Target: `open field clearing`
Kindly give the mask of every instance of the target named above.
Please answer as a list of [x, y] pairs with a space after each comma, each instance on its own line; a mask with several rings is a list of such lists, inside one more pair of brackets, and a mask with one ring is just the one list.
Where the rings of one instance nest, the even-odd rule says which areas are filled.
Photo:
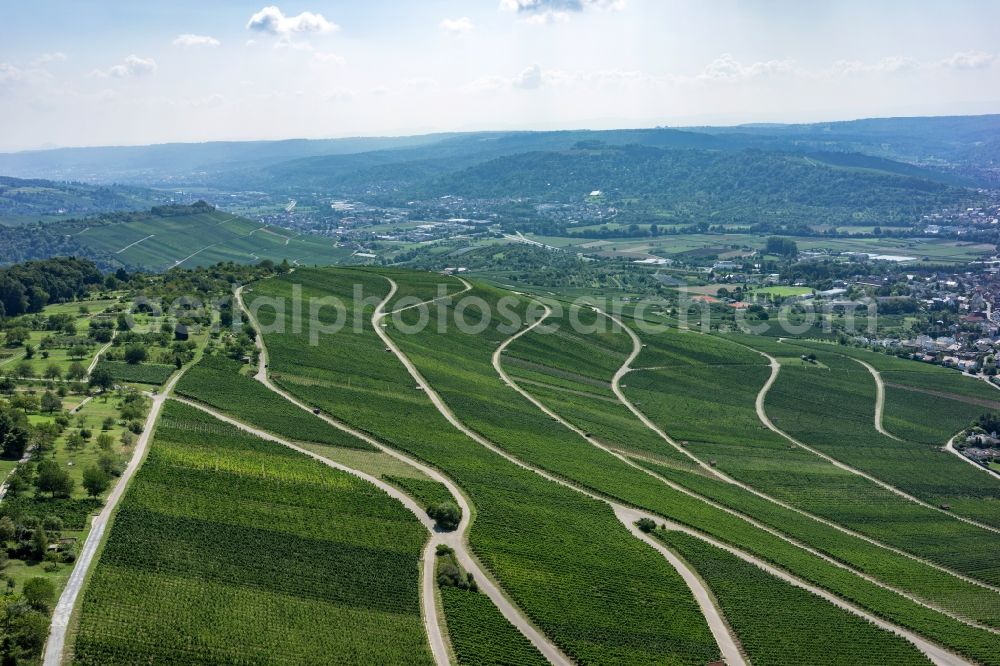
[[[764, 248], [765, 238], [758, 234], [729, 233], [725, 234], [681, 234], [654, 238], [625, 238], [593, 239], [527, 235], [532, 240], [569, 250], [639, 258], [650, 255], [665, 257], [695, 253], [709, 253], [717, 256], [727, 253], [733, 248]], [[918, 237], [917, 238], [801, 238], [799, 244], [799, 250], [838, 252], [862, 252], [883, 255], [910, 256], [933, 263], [963, 263], [974, 260], [993, 252], [993, 247], [987, 244]]]
[[[418, 563], [426, 532], [408, 511], [377, 489], [350, 475], [332, 470], [297, 453], [246, 434], [187, 406], [167, 404], [148, 457], [126, 494], [84, 597], [73, 661], [83, 664], [132, 663], [168, 659], [175, 663], [202, 663], [206, 660], [266, 663], [311, 663], [317, 653], [339, 655], [342, 661], [356, 663], [431, 663], [419, 612]], [[185, 492], [175, 492], [179, 481]]]

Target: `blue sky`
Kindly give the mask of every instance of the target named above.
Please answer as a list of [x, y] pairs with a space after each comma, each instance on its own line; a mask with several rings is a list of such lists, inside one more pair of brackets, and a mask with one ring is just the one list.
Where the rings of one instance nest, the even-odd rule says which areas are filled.
[[5, 3], [0, 54], [0, 151], [58, 145], [112, 145], [179, 141], [401, 134], [450, 130], [671, 125], [773, 121], [792, 122], [893, 115], [1000, 113], [999, 3], [987, 0], [947, 2], [876, 0], [819, 2], [703, 0], [444, 0], [295, 1], [273, 5], [233, 0], [150, 2], [36, 0], [30, 3]]

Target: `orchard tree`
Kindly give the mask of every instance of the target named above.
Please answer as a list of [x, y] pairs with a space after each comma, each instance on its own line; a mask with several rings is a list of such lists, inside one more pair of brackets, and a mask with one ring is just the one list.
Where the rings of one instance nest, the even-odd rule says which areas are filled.
[[91, 497], [96, 498], [108, 488], [111, 480], [109, 475], [97, 465], [91, 465], [84, 470], [82, 483], [86, 491]]

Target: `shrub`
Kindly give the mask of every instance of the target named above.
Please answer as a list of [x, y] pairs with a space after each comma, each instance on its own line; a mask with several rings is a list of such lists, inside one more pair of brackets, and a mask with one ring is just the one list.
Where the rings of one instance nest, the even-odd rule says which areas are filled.
[[454, 531], [458, 526], [462, 518], [461, 510], [454, 502], [447, 501], [433, 505], [427, 509], [428, 515], [435, 520], [437, 527], [446, 531]]

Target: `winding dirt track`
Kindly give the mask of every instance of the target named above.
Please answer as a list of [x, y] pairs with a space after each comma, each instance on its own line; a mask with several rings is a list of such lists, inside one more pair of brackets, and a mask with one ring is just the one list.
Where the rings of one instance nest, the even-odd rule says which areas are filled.
[[438, 534], [433, 520], [406, 494], [392, 486], [373, 476], [338, 463], [330, 459], [294, 444], [287, 440], [228, 416], [204, 404], [184, 398], [174, 397], [176, 401], [200, 410], [219, 420], [234, 426], [259, 438], [277, 443], [310, 457], [332, 468], [350, 474], [375, 486], [404, 505], [424, 526], [432, 536], [425, 548], [422, 557], [421, 595], [423, 619], [435, 662], [439, 666], [447, 666], [449, 662], [447, 642], [436, 612], [434, 590], [435, 580], [436, 546], [444, 541], [434, 536]]
[[865, 367], [872, 376], [876, 384], [876, 400], [874, 416], [874, 426], [879, 433], [896, 441], [903, 441], [902, 439], [894, 435], [886, 430], [883, 425], [883, 417], [885, 401], [885, 387], [879, 372], [875, 367], [860, 359], [852, 359], [856, 362]]
[[[728, 552], [784, 581], [808, 591], [843, 609], [907, 640], [938, 666], [971, 666], [971, 662], [927, 640], [910, 630], [882, 619], [855, 605], [823, 589], [806, 582], [752, 555], [686, 526], [668, 521], [660, 516], [628, 506], [622, 505], [522, 461], [468, 427], [457, 417], [410, 360], [397, 346], [379, 324], [384, 314], [377, 308], [372, 318], [376, 332], [407, 369], [411, 376], [423, 389], [438, 410], [451, 424], [476, 442], [511, 462], [546, 479], [609, 505], [614, 509], [617, 517], [631, 529], [639, 518], [649, 518], [673, 530], [680, 531], [705, 541]], [[747, 663], [727, 624], [709, 600], [707, 609], [699, 603], [728, 665]], [[500, 366], [500, 354], [510, 343], [540, 325], [552, 310], [546, 307], [546, 312], [541, 318], [504, 341], [493, 354], [494, 367], [507, 382], [512, 382]], [[523, 395], [548, 414], [570, 428], [576, 430], [573, 426], [524, 393]], [[635, 337], [638, 346], [625, 362], [623, 369], [636, 357], [641, 349], [641, 342]], [[639, 532], [640, 538], [650, 544], [654, 537]], [[618, 378], [626, 373], [619, 371]], [[395, 282], [386, 277], [394, 287]]]
[[[846, 464], [796, 439], [776, 426], [767, 415], [764, 404], [767, 394], [777, 379], [781, 366], [777, 359], [766, 352], [741, 345], [769, 359], [771, 374], [758, 394], [755, 405], [758, 417], [765, 426], [791, 443], [829, 462], [838, 468], [861, 477], [896, 495], [923, 507], [976, 527], [995, 533], [1000, 533], [1000, 529], [954, 513], [943, 509], [918, 498], [888, 483], [861, 470]], [[1000, 588], [982, 582], [967, 578], [960, 574], [941, 567], [937, 567], [958, 577], [991, 589], [1000, 593]], [[884, 386], [878, 373], [872, 366], [869, 371], [874, 373], [879, 390], [876, 396], [881, 396], [884, 404]], [[876, 407], [876, 420], [880, 423], [882, 410]], [[935, 567], [932, 563], [925, 562]]]
[[[453, 549], [457, 560], [465, 570], [473, 574], [481, 590], [488, 596], [504, 617], [528, 639], [550, 663], [560, 666], [572, 664], [571, 660], [525, 617], [467, 548], [467, 534], [471, 523], [472, 509], [466, 497], [452, 481], [438, 470], [404, 454], [374, 438], [324, 413], [316, 416], [338, 429], [364, 441], [384, 453], [406, 464], [445, 486], [462, 511], [461, 521], [455, 532], [435, 532], [424, 553], [426, 571], [432, 561], [437, 543], [444, 543]], [[312, 408], [271, 382], [267, 372], [268, 359], [266, 345], [258, 332], [256, 343], [261, 354], [255, 378], [272, 391], [304, 410], [312, 413]], [[423, 606], [435, 608], [434, 601], [436, 581], [425, 576], [422, 585]], [[248, 316], [259, 332], [260, 328], [243, 299], [243, 287], [239, 287], [234, 294], [240, 307]], [[381, 312], [395, 293], [393, 288], [379, 305], [377, 312]], [[459, 277], [465, 286], [464, 290], [435, 301], [453, 297], [471, 289], [472, 285]], [[376, 325], [376, 332], [381, 332], [381, 327]]]
[[106, 500], [103, 509], [93, 518], [91, 530], [78, 556], [70, 576], [53, 612], [48, 639], [46, 643], [43, 662], [44, 666], [58, 666], [62, 660], [68, 626], [73, 610], [110, 519], [114, 513], [131, 479], [143, 461], [161, 409], [171, 391], [183, 374], [183, 370], [174, 374], [162, 391], [153, 397], [153, 401], [145, 422], [143, 431], [137, 440], [131, 459]]
[[[653, 422], [623, 394], [621, 382], [623, 377], [634, 370], [630, 364], [641, 353], [642, 344], [637, 335], [618, 318], [598, 310], [600, 314], [606, 316], [629, 334], [633, 344], [633, 350], [613, 377], [612, 388], [619, 400], [651, 430], [662, 439], [717, 479], [736, 486], [760, 498], [848, 535], [912, 560], [973, 585], [1000, 592], [1000, 588], [972, 578], [931, 561], [895, 547], [789, 504], [735, 479], [710, 466], [683, 447]], [[918, 604], [941, 613], [970, 626], [1000, 634], [1000, 630], [974, 621], [884, 582], [787, 535], [753, 519], [695, 493], [666, 479], [609, 449], [608, 451], [640, 470], [655, 477], [672, 488], [729, 513], [787, 542], [803, 549], [833, 565], [851, 572], [869, 582], [896, 593]], [[775, 427], [763, 410], [763, 399], [777, 377], [776, 359], [753, 349], [771, 359], [771, 375], [756, 399], [757, 414], [764, 424], [781, 436], [830, 462], [841, 469], [855, 473], [859, 472], [793, 439]]]

